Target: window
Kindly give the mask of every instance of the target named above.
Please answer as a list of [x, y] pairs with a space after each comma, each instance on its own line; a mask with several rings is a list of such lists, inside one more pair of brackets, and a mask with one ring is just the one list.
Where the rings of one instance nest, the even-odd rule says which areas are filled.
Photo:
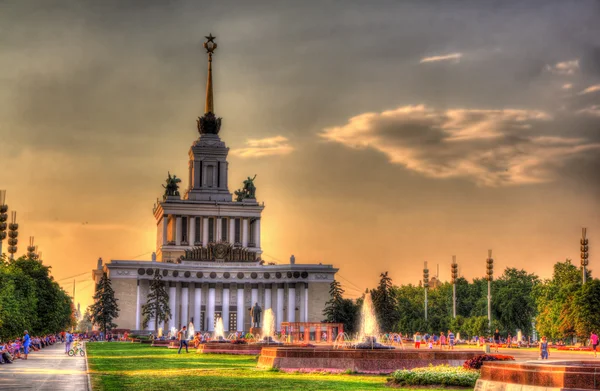
[[248, 247], [255, 247], [254, 239], [255, 225], [256, 220], [253, 220], [249, 225], [249, 230]]
[[182, 237], [182, 242], [188, 242], [188, 232], [189, 228], [188, 217], [185, 217], [185, 216], [181, 218], [181, 222], [182, 234], [181, 239]]
[[237, 243], [241, 243], [241, 220], [240, 218], [236, 218], [235, 221], [235, 231], [234, 242]]
[[208, 242], [211, 243], [215, 241], [215, 219], [212, 217], [210, 217], [208, 221]]
[[210, 165], [207, 165], [206, 170], [208, 171], [206, 172], [207, 176], [206, 181], [207, 187], [213, 187], [214, 185], [214, 166]]
[[229, 317], [229, 331], [232, 331], [237, 330], [237, 312], [230, 312]]
[[195, 242], [197, 243], [201, 242], [201, 223], [202, 225], [201, 217], [196, 217], [195, 222]]
[[228, 224], [229, 220], [226, 218], [222, 218], [221, 221], [221, 240], [223, 241], [227, 241], [228, 239]]

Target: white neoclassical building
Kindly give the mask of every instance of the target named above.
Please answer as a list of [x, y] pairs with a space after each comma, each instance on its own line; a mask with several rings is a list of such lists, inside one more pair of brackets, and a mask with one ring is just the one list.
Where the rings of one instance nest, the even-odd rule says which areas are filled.
[[322, 311], [329, 296], [329, 286], [337, 271], [332, 265], [314, 264], [296, 264], [293, 255], [288, 264], [267, 264], [261, 260], [261, 220], [264, 204], [257, 201], [253, 179], [249, 177], [234, 195], [229, 191], [228, 176], [229, 165], [227, 158], [229, 149], [219, 136], [221, 120], [214, 115], [212, 79], [212, 58], [216, 45], [210, 35], [205, 45], [208, 53], [208, 73], [205, 114], [198, 118], [199, 138], [194, 141], [189, 151], [189, 172], [186, 192], [181, 196], [178, 189], [179, 179], [169, 176], [162, 201], [157, 202], [153, 210], [157, 225], [156, 251], [151, 261], [113, 260], [104, 264], [99, 260], [97, 269], [92, 272], [96, 283], [105, 271], [111, 279], [120, 308], [119, 318], [115, 321], [121, 329], [144, 330], [141, 308], [146, 302], [150, 283], [157, 269], [168, 286], [170, 308], [173, 315], [168, 324], [148, 324], [146, 330], [168, 329], [193, 323], [196, 330], [213, 331], [216, 319], [223, 317], [225, 331], [248, 331], [251, 326], [250, 309], [256, 302], [265, 310], [271, 308], [274, 312], [278, 329], [281, 322], [317, 322], [323, 319]]

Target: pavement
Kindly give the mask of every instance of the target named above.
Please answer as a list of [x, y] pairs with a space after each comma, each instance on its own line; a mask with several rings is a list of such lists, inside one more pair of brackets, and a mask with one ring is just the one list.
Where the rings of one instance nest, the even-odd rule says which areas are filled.
[[49, 347], [30, 353], [27, 360], [15, 360], [13, 364], [6, 364], [0, 365], [0, 390], [70, 391], [89, 391], [88, 384], [87, 365], [85, 357], [70, 357], [64, 353], [65, 345], [61, 342]]

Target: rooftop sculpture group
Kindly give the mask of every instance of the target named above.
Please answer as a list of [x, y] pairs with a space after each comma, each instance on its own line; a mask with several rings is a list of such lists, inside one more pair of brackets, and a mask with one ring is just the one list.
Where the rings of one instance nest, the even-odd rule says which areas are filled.
[[252, 178], [248, 177], [243, 183], [243, 188], [235, 191], [236, 199], [237, 202], [241, 202], [245, 199], [256, 199], [256, 188], [254, 182], [256, 175]]

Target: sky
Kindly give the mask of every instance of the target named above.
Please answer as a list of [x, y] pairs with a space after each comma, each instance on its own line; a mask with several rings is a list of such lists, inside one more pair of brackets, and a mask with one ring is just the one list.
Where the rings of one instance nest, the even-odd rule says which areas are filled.
[[147, 260], [155, 249], [156, 225], [152, 212], [168, 171], [186, 179], [189, 147], [198, 136], [195, 119], [203, 114], [207, 65], [202, 43], [210, 32], [218, 44], [213, 63], [216, 114], [224, 119], [220, 135], [230, 148], [230, 192], [240, 187], [244, 177], [256, 174], [257, 198], [266, 205], [262, 222], [263, 259], [285, 264], [293, 253], [298, 263], [323, 262], [340, 268], [338, 276], [350, 298], [377, 284], [381, 272], [388, 271], [395, 284], [419, 283], [425, 261], [447, 281], [453, 254], [465, 278], [483, 277], [488, 249], [493, 249], [497, 275], [506, 267], [521, 267], [544, 278], [550, 277], [553, 264], [571, 257], [578, 266], [581, 227], [588, 227], [592, 274], [596, 263], [594, 240], [600, 229], [600, 3], [592, 0], [494, 1], [184, 1], [0, 0], [0, 189], [6, 189], [9, 208], [18, 212], [20, 251], [24, 253], [28, 237], [33, 235], [45, 262], [68, 291], [77, 280], [79, 299], [85, 307], [92, 289], [91, 274], [98, 258]]

